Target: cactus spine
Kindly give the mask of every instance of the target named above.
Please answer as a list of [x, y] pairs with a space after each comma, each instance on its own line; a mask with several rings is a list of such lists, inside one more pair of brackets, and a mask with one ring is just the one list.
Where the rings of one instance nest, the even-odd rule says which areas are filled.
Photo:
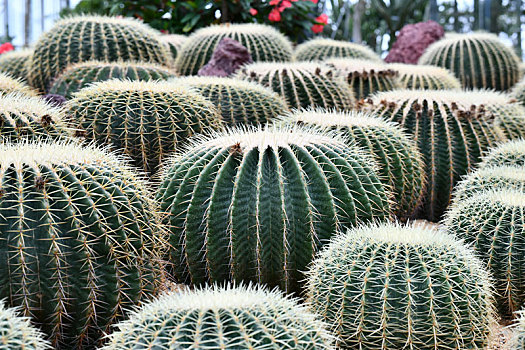
[[511, 166], [520, 166], [525, 167], [525, 140], [513, 140], [503, 143], [495, 148], [491, 149], [489, 153], [485, 156], [480, 164], [479, 168], [491, 167], [508, 165]]
[[320, 314], [331, 330], [340, 340], [339, 347], [347, 349], [486, 349], [495, 321], [490, 282], [481, 262], [474, 256], [473, 252], [447, 234], [419, 227], [407, 227], [394, 224], [384, 224], [353, 229], [335, 239], [321, 253], [308, 272], [308, 301], [312, 312]]
[[0, 73], [0, 94], [4, 94], [15, 93], [23, 94], [29, 96], [37, 96], [37, 92], [32, 89], [23, 82], [22, 80], [14, 78], [9, 75], [4, 73]]
[[399, 75], [399, 82], [402, 88], [408, 89], [439, 90], [461, 89], [461, 83], [450, 71], [444, 68], [428, 65], [414, 65], [397, 63], [388, 65], [391, 69], [397, 71]]
[[525, 350], [525, 310], [520, 310], [517, 314], [517, 320], [514, 324], [508, 327], [512, 329], [512, 336], [510, 340], [509, 348], [513, 350]]
[[308, 41], [297, 46], [294, 53], [294, 56], [297, 61], [323, 61], [329, 58], [348, 58], [368, 60], [379, 62], [383, 60], [371, 49], [364, 45], [349, 42], [323, 38], [316, 38]]
[[6, 308], [2, 302], [0, 302], [0, 349], [5, 350], [15, 350], [19, 349], [26, 350], [42, 350], [51, 349], [49, 343], [44, 339], [44, 335], [36, 328], [31, 325], [29, 318], [25, 317], [19, 316], [17, 310], [12, 308]]
[[13, 51], [4, 53], [0, 55], [0, 72], [7, 74], [24, 82], [26, 82], [28, 73], [28, 63], [32, 55], [33, 50], [29, 49], [23, 49], [25, 50]]
[[165, 43], [168, 47], [172, 57], [172, 60], [175, 61], [181, 48], [184, 44], [187, 41], [188, 37], [184, 35], [172, 34], [168, 34], [170, 35], [162, 35], [161, 37], [161, 41]]

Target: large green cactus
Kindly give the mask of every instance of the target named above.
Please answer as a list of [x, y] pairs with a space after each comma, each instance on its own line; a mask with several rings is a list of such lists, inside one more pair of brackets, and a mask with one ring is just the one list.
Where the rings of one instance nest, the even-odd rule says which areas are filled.
[[520, 166], [525, 167], [525, 140], [514, 140], [503, 143], [497, 147], [492, 149], [483, 157], [483, 161], [479, 165], [480, 168], [489, 167], [509, 165]]
[[425, 178], [424, 166], [419, 152], [414, 142], [401, 129], [397, 123], [389, 122], [366, 113], [353, 111], [345, 113], [341, 112], [331, 112], [323, 110], [300, 111], [286, 115], [281, 118], [284, 123], [290, 123], [305, 124], [327, 130], [334, 130], [345, 135], [347, 142], [356, 145], [369, 152], [373, 155], [378, 165], [378, 175], [393, 192], [393, 198], [396, 203], [395, 214], [400, 218], [405, 219], [412, 216], [421, 203], [424, 188]]
[[33, 51], [32, 49], [25, 49], [23, 50], [13, 51], [4, 53], [0, 55], [0, 72], [5, 73], [24, 82], [27, 80], [28, 70], [28, 63], [32, 55]]
[[171, 59], [167, 47], [161, 42], [159, 34], [148, 26], [136, 20], [128, 18], [121, 18], [84, 15], [67, 18], [57, 21], [52, 28], [41, 36], [35, 45], [34, 52], [29, 63], [29, 70], [28, 81], [31, 86], [43, 92], [47, 92], [53, 79], [69, 66], [75, 63], [95, 60], [111, 62], [116, 61], [147, 61], [162, 64], [168, 64]]
[[349, 58], [369, 60], [379, 62], [383, 60], [370, 48], [364, 45], [344, 41], [340, 41], [326, 38], [317, 38], [308, 41], [297, 46], [294, 53], [295, 59], [299, 61], [311, 61], [316, 60], [323, 61], [329, 58]]
[[495, 323], [491, 287], [486, 270], [470, 249], [445, 233], [419, 227], [408, 227], [391, 224], [384, 224], [354, 229], [338, 237], [324, 249], [309, 271], [307, 285], [309, 306], [313, 312], [321, 315], [332, 331], [340, 340], [340, 347], [344, 349], [430, 349], [486, 349]]
[[305, 350], [309, 349], [324, 350], [333, 349], [333, 339], [317, 316], [309, 312], [305, 306], [299, 305], [298, 300], [287, 297], [276, 290], [268, 291], [259, 287], [247, 286], [234, 287], [228, 285], [224, 287], [214, 286], [190, 291], [186, 290], [177, 293], [167, 294], [135, 311], [128, 320], [119, 324], [117, 331], [110, 335], [108, 344], [102, 350], [155, 349], [187, 349], [216, 350], [252, 349], [256, 350], [273, 349]]
[[53, 82], [49, 90], [50, 94], [58, 94], [70, 99], [74, 93], [94, 82], [104, 81], [114, 79], [129, 80], [133, 81], [140, 80], [144, 81], [157, 80], [164, 80], [176, 76], [175, 72], [166, 67], [154, 64], [139, 62], [109, 62], [89, 61], [75, 64], [65, 69]]
[[37, 92], [32, 89], [21, 80], [16, 78], [14, 78], [9, 75], [4, 73], [0, 73], [0, 94], [16, 93], [23, 94], [29, 96], [36, 96]]
[[168, 47], [174, 62], [178, 55], [178, 53], [185, 42], [187, 41], [188, 37], [184, 35], [172, 34], [168, 34], [170, 35], [162, 35], [161, 37], [161, 41], [165, 43]]
[[454, 185], [475, 165], [480, 161], [483, 152], [504, 138], [502, 131], [493, 125], [494, 115], [488, 105], [499, 103], [501, 95], [495, 93], [485, 92], [477, 92], [414, 90], [399, 90], [375, 94], [370, 100], [369, 108], [380, 116], [393, 121], [400, 123], [415, 140], [422, 155], [428, 182], [425, 195], [422, 216], [432, 221], [438, 221], [449, 203]]
[[158, 256], [164, 239], [148, 191], [142, 179], [119, 157], [91, 146], [83, 148], [73, 143], [62, 141], [54, 143], [28, 142], [0, 145], [0, 299], [5, 299], [10, 306], [19, 306], [22, 312], [40, 326], [57, 349], [92, 349], [111, 328], [112, 324], [120, 320], [131, 306], [147, 299], [159, 290], [161, 279]]
[[402, 88], [409, 89], [440, 90], [461, 89], [461, 83], [450, 71], [444, 68], [428, 65], [414, 65], [397, 63], [387, 65], [393, 70], [397, 71], [399, 75], [399, 82]]
[[256, 63], [245, 66], [237, 72], [236, 76], [242, 79], [253, 81], [270, 88], [284, 98], [289, 108], [297, 108], [320, 107], [328, 109], [344, 110], [352, 108], [355, 101], [352, 91], [342, 77], [337, 76], [335, 69], [320, 63], [302, 62], [296, 62], [292, 63]]
[[447, 34], [445, 38], [438, 41], [429, 46], [419, 60], [419, 64], [428, 64], [450, 69], [461, 82], [464, 88], [485, 88], [503, 91], [511, 88], [521, 77], [519, 65], [520, 61], [515, 53], [498, 39], [497, 35], [486, 33], [470, 33], [466, 34]]
[[279, 287], [288, 292], [299, 292], [304, 271], [316, 252], [340, 228], [349, 227], [364, 221], [389, 219], [391, 210], [390, 196], [374, 171], [375, 161], [356, 148], [345, 145], [344, 141], [331, 133], [325, 134], [312, 129], [290, 126], [272, 126], [245, 130], [233, 130], [197, 140], [186, 152], [173, 158], [165, 169], [157, 196], [166, 223], [171, 229], [171, 250], [169, 258], [178, 281], [199, 284], [209, 281], [216, 282], [232, 279], [238, 281], [253, 281]]
[[288, 110], [284, 100], [278, 94], [267, 88], [255, 83], [233, 78], [211, 77], [202, 77], [192, 76], [170, 80], [174, 83], [188, 85], [196, 89], [202, 95], [209, 100], [220, 110], [223, 121], [230, 125], [242, 124], [246, 125], [265, 124]]
[[44, 339], [44, 335], [36, 328], [31, 325], [29, 318], [25, 317], [19, 316], [17, 310], [12, 308], [6, 308], [2, 302], [0, 302], [0, 350], [41, 350], [52, 349], [48, 342]]
[[107, 144], [132, 158], [135, 165], [150, 174], [154, 172], [163, 159], [177, 148], [179, 144], [191, 135], [210, 129], [219, 129], [222, 125], [219, 113], [211, 103], [199, 94], [186, 88], [167, 82], [123, 81], [111, 80], [94, 84], [78, 92], [73, 99], [67, 102], [65, 108], [67, 115], [72, 119], [72, 123], [77, 129], [84, 131], [83, 135], [89, 140], [95, 140], [103, 144]]
[[255, 62], [277, 62], [290, 61], [292, 57], [292, 46], [288, 39], [273, 27], [259, 24], [224, 24], [222, 25], [215, 25], [203, 28], [192, 34], [181, 48], [176, 61], [177, 70], [183, 75], [196, 75], [201, 67], [205, 65], [210, 59], [215, 48], [222, 38], [230, 38], [239, 42], [247, 48]]

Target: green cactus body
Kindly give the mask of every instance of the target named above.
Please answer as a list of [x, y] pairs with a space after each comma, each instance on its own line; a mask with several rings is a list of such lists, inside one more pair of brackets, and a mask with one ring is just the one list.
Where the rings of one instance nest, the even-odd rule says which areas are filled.
[[190, 36], [180, 50], [175, 64], [177, 69], [181, 75], [197, 75], [199, 69], [209, 61], [216, 47], [222, 38], [229, 38], [237, 41], [247, 48], [254, 62], [283, 62], [292, 60], [292, 46], [288, 39], [283, 35], [272, 27], [259, 24], [225, 24], [221, 25], [214, 25], [200, 29]]
[[117, 79], [133, 81], [139, 80], [144, 81], [161, 80], [165, 80], [176, 76], [176, 73], [163, 66], [145, 63], [121, 62], [112, 62], [108, 63], [96, 61], [77, 63], [69, 67], [54, 80], [49, 90], [49, 93], [62, 95], [68, 99], [72, 98], [74, 93], [94, 82], [104, 81], [113, 79]]
[[189, 36], [174, 34], [170, 34], [168, 35], [162, 35], [161, 37], [161, 41], [165, 43], [168, 47], [172, 57], [173, 62], [174, 62], [178, 55], [178, 53], [183, 45], [187, 40]]
[[70, 142], [61, 141], [53, 143], [25, 142], [14, 144], [0, 144], [0, 264], [0, 298], [4, 298], [9, 305], [20, 307], [22, 312], [40, 326], [56, 349], [93, 349], [114, 323], [120, 321], [130, 307], [153, 296], [160, 288], [161, 276], [158, 254], [163, 236], [148, 191], [143, 182], [121, 158], [94, 147], [81, 147]]
[[322, 64], [306, 62], [297, 62], [293, 63], [256, 63], [245, 66], [237, 72], [236, 77], [258, 83], [271, 89], [283, 97], [290, 109], [295, 108], [322, 107], [321, 108], [340, 110], [351, 109], [355, 100], [352, 91], [342, 77], [339, 77], [333, 68]]
[[0, 73], [0, 95], [3, 94], [16, 93], [23, 94], [29, 96], [37, 96], [37, 92], [32, 89], [21, 80], [16, 78], [14, 78], [9, 75], [4, 73]]
[[398, 124], [381, 119], [369, 114], [354, 111], [345, 113], [340, 113], [319, 110], [315, 111], [301, 111], [281, 117], [284, 123], [292, 123], [303, 124], [320, 128], [324, 130], [333, 130], [343, 134], [349, 143], [360, 147], [373, 155], [378, 165], [378, 174], [387, 187], [393, 191], [393, 198], [396, 203], [395, 212], [397, 217], [405, 219], [412, 216], [421, 203], [424, 188], [425, 178], [424, 166], [419, 152], [414, 142], [401, 129]]
[[102, 350], [126, 350], [139, 348], [158, 349], [194, 349], [209, 350], [222, 349], [226, 350], [243, 349], [261, 350], [266, 349], [279, 349], [300, 350], [313, 349], [324, 350], [333, 349], [333, 338], [326, 330], [325, 326], [316, 315], [311, 314], [306, 307], [300, 305], [297, 299], [286, 297], [276, 290], [268, 291], [259, 287], [247, 286], [233, 287], [228, 285], [224, 287], [214, 286], [191, 291], [187, 290], [165, 295], [135, 311], [128, 320], [121, 323], [116, 332], [110, 335], [109, 342]]
[[288, 111], [285, 101], [277, 94], [271, 90], [253, 82], [238, 79], [218, 77], [202, 77], [192, 76], [173, 79], [171, 83], [187, 85], [195, 89], [202, 95], [216, 106], [220, 111], [222, 119], [227, 125], [250, 125], [265, 124]]
[[396, 63], [386, 66], [398, 72], [399, 82], [402, 88], [416, 90], [420, 89], [427, 90], [442, 90], [461, 89], [461, 82], [447, 69], [430, 65], [415, 65]]
[[135, 61], [156, 63], [164, 65], [169, 64], [171, 59], [167, 47], [161, 42], [159, 33], [137, 20], [126, 18], [84, 15], [58, 20], [52, 28], [41, 36], [35, 45], [34, 52], [29, 63], [29, 72], [28, 79], [29, 85], [42, 92], [47, 92], [54, 78], [69, 66], [76, 63], [96, 60], [108, 62], [121, 61]]
[[438, 41], [429, 46], [419, 60], [420, 64], [433, 65], [449, 69], [461, 81], [463, 88], [486, 88], [502, 91], [510, 89], [521, 77], [520, 70], [520, 61], [514, 52], [500, 41], [496, 35], [487, 33], [469, 33], [467, 34], [447, 34], [445, 38]]
[[521, 308], [525, 301], [525, 273], [525, 261], [522, 254], [525, 249], [525, 192], [498, 188], [491, 190], [476, 193], [453, 205], [447, 214], [444, 224], [448, 232], [472, 245], [480, 258], [484, 260], [493, 278], [496, 291], [496, 301], [501, 314], [508, 317]]
[[19, 316], [17, 310], [12, 308], [6, 308], [2, 302], [0, 302], [0, 350], [42, 350], [51, 349], [50, 344], [44, 339], [44, 335], [36, 328], [31, 325], [29, 318], [25, 317]]
[[525, 167], [525, 140], [514, 140], [503, 143], [497, 147], [490, 150], [484, 157], [482, 162], [480, 163], [479, 168], [491, 167], [508, 165], [511, 166], [518, 166]]
[[523, 78], [512, 88], [511, 92], [511, 96], [521, 103], [523, 105], [525, 105], [525, 78]]
[[486, 349], [494, 326], [496, 327], [490, 281], [482, 264], [468, 248], [445, 233], [420, 227], [399, 226], [393, 223], [357, 228], [337, 237], [321, 253], [308, 272], [308, 301], [311, 311], [320, 315], [340, 341], [339, 348], [348, 349]]
[[339, 58], [326, 60], [327, 65], [334, 68], [338, 74], [344, 77], [353, 91], [357, 100], [363, 99], [378, 91], [387, 91], [394, 90], [400, 87], [397, 77], [397, 71], [390, 69], [387, 65], [369, 60], [364, 60]]
[[4, 53], [0, 55], [0, 72], [7, 74], [24, 82], [27, 80], [28, 70], [28, 63], [32, 55], [33, 51], [32, 49], [24, 49], [26, 50], [13, 51]]
[[370, 102], [369, 108], [380, 116], [399, 123], [413, 137], [423, 157], [427, 180], [427, 184], [421, 216], [432, 221], [438, 221], [449, 203], [454, 185], [475, 165], [481, 160], [482, 153], [504, 138], [503, 131], [493, 125], [494, 114], [486, 106], [492, 103], [499, 103], [501, 97], [498, 93], [478, 92], [411, 90], [399, 90], [390, 92], [379, 93], [373, 96]]
[[373, 50], [367, 46], [349, 42], [323, 38], [316, 38], [308, 41], [297, 46], [294, 53], [294, 56], [297, 61], [323, 61], [329, 58], [348, 58], [368, 60], [379, 62], [382, 62], [381, 58]]
[[199, 94], [188, 89], [166, 82], [125, 81], [112, 80], [93, 84], [77, 93], [73, 99], [68, 101], [65, 108], [66, 112], [72, 119], [72, 124], [84, 132], [86, 139], [109, 145], [132, 158], [136, 166], [151, 174], [155, 171], [163, 159], [177, 148], [180, 143], [193, 134], [210, 129], [219, 129], [222, 125], [219, 113], [211, 103]]
[[320, 247], [327, 242], [339, 227], [349, 227], [363, 221], [390, 219], [390, 196], [374, 171], [375, 161], [357, 148], [348, 146], [333, 133], [322, 133], [313, 129], [294, 126], [273, 126], [244, 130], [231, 130], [208, 138], [198, 139], [186, 152], [174, 157], [165, 169], [157, 196], [166, 223], [171, 229], [171, 250], [169, 258], [178, 281], [196, 283], [230, 281], [253, 281], [279, 287], [288, 292], [299, 292], [304, 271]]

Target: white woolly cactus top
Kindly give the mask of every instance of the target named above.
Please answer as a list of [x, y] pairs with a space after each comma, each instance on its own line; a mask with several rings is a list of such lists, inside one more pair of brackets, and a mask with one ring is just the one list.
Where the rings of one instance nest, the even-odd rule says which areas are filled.
[[266, 94], [271, 94], [276, 98], [280, 99], [279, 95], [272, 90], [261, 85], [255, 82], [245, 80], [241, 79], [224, 77], [206, 76], [185, 76], [183, 77], [178, 77], [169, 79], [168, 82], [173, 83], [186, 85], [190, 86], [210, 86], [214, 85], [219, 86], [224, 86], [237, 89], [255, 91]]
[[418, 65], [412, 64], [394, 63], [390, 63], [386, 66], [398, 71], [400, 74], [421, 75], [431, 75], [446, 78], [454, 77], [452, 72], [445, 68], [431, 65]]
[[179, 46], [183, 44], [188, 38], [188, 37], [184, 35], [174, 34], [165, 34], [160, 37], [163, 42], [175, 45], [175, 46]]
[[370, 73], [377, 72], [387, 72], [391, 75], [395, 75], [396, 71], [392, 67], [381, 62], [374, 61], [362, 59], [342, 58], [331, 58], [322, 62], [339, 70], [347, 72], [353, 71]]
[[306, 71], [311, 73], [315, 73], [319, 72], [320, 74], [325, 73], [334, 69], [325, 64], [317, 62], [305, 61], [299, 61], [297, 62], [257, 62], [249, 64], [244, 66], [238, 71], [237, 76], [241, 73], [248, 74], [252, 72], [259, 74], [267, 74], [273, 72], [288, 70], [296, 72]]
[[64, 71], [74, 70], [83, 67], [87, 67], [100, 68], [108, 66], [113, 66], [121, 68], [129, 68], [138, 67], [146, 69], [150, 69], [163, 70], [171, 73], [176, 74], [175, 70], [174, 70], [169, 67], [154, 63], [147, 62], [133, 61], [123, 61], [121, 60], [112, 62], [108, 62], [93, 60], [89, 61], [79, 62], [68, 66]]
[[[508, 207], [525, 207], [525, 192], [510, 188], [496, 188], [494, 189], [488, 189], [484, 191], [478, 193], [466, 199], [464, 203], [470, 202], [479, 203], [487, 203], [485, 202], [496, 203]], [[458, 206], [452, 206], [451, 212], [458, 208]]]
[[15, 308], [6, 308], [3, 302], [0, 302], [0, 348], [8, 350], [10, 349], [14, 350], [18, 349], [29, 350], [44, 350], [52, 348], [49, 342], [44, 339], [44, 334], [39, 330], [31, 325], [29, 317], [18, 316]]
[[480, 165], [480, 169], [484, 167], [493, 160], [502, 159], [508, 157], [519, 158], [525, 160], [525, 139], [516, 139], [501, 143], [500, 145], [494, 148], [490, 149], [488, 153], [484, 156], [483, 160]]
[[201, 96], [194, 93], [186, 87], [166, 81], [135, 81], [115, 79], [104, 81], [96, 82], [80, 90], [74, 94], [74, 98], [89, 98], [90, 95], [106, 92], [134, 91], [143, 92], [179, 94], [184, 94], [191, 93], [195, 95], [195, 98], [200, 98], [204, 101], [208, 101]]
[[20, 113], [20, 112], [38, 116], [49, 115], [55, 122], [59, 122], [62, 118], [63, 114], [61, 109], [54, 106], [52, 104], [41, 98], [24, 94], [19, 92], [14, 92], [6, 94], [0, 95], [0, 114], [13, 113]]
[[7, 93], [14, 92], [18, 92], [23, 93], [30, 96], [36, 96], [38, 95], [36, 91], [32, 89], [27, 85], [19, 79], [13, 77], [6, 73], [0, 73], [0, 92]]
[[[208, 26], [200, 29], [194, 32], [191, 36], [230, 34], [237, 33], [243, 35], [270, 35], [282, 38], [285, 41], [289, 44], [289, 42], [286, 37], [273, 27], [268, 25], [251, 23], [233, 24], [225, 23], [227, 24], [220, 24]], [[290, 45], [290, 51], [291, 49], [291, 43]]]
[[323, 109], [308, 109], [306, 110], [297, 110], [280, 117], [280, 120], [288, 122], [291, 121], [319, 126], [322, 127], [331, 127], [335, 126], [344, 127], [349, 126], [378, 127], [399, 130], [399, 127], [395, 124], [374, 115], [374, 114], [363, 111], [357, 111], [355, 110], [342, 112], [338, 111], [331, 111]]
[[[504, 165], [500, 166], [493, 166], [479, 169], [470, 175], [469, 176], [474, 176], [487, 179], [496, 178], [506, 178], [510, 180], [525, 181], [525, 170], [523, 167], [510, 165]], [[468, 181], [468, 177], [466, 178]]]
[[22, 58], [29, 57], [33, 54], [33, 49], [29, 48], [18, 50], [17, 50], [6, 52], [0, 55], [0, 61], [15, 58]]

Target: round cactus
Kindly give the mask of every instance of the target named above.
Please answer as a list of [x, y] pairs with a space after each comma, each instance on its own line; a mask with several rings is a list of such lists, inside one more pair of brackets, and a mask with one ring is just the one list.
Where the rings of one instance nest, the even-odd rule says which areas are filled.
[[0, 72], [7, 74], [24, 82], [27, 80], [28, 70], [28, 62], [32, 56], [33, 50], [29, 49], [14, 51], [7, 52], [0, 55]]
[[37, 96], [37, 92], [28, 86], [20, 79], [14, 78], [9, 75], [4, 73], [0, 73], [0, 94], [18, 93], [30, 96]]
[[187, 41], [188, 37], [184, 35], [172, 34], [168, 34], [170, 35], [162, 35], [161, 38], [162, 42], [164, 42], [168, 47], [172, 57], [173, 61], [177, 58], [178, 54], [178, 53], [185, 42]]
[[31, 325], [29, 318], [25, 317], [19, 316], [17, 310], [10, 308], [5, 308], [2, 301], [0, 304], [0, 349], [5, 350], [41, 350], [52, 349], [48, 342], [44, 339], [44, 335], [36, 328]]
[[498, 308], [503, 315], [510, 316], [524, 305], [525, 299], [525, 274], [520, 273], [525, 270], [525, 261], [522, 255], [525, 250], [525, 192], [500, 188], [495, 190], [489, 190], [476, 193], [456, 203], [447, 214], [444, 223], [449, 233], [453, 234], [471, 244], [479, 257], [484, 260], [493, 277], [496, 291]]
[[326, 331], [325, 326], [316, 315], [310, 313], [306, 307], [299, 305], [298, 300], [284, 296], [276, 290], [268, 291], [259, 287], [247, 286], [236, 287], [229, 285], [223, 287], [216, 286], [164, 295], [133, 313], [130, 318], [119, 325], [117, 331], [110, 335], [109, 342], [102, 350], [125, 350], [139, 348], [180, 349], [198, 348], [202, 350], [221, 349], [288, 349], [293, 350], [320, 349], [333, 349], [333, 337]]
[[525, 310], [517, 311], [517, 321], [508, 328], [512, 330], [512, 335], [509, 344], [509, 349], [514, 350], [525, 350]]
[[523, 105], [525, 105], [525, 77], [524, 77], [517, 83], [516, 84], [511, 91], [511, 96], [517, 100]]
[[23, 142], [16, 144], [0, 144], [0, 231], [2, 235], [0, 243], [0, 296], [11, 306], [20, 307], [25, 316], [30, 316], [41, 327], [56, 348], [73, 349], [91, 349], [100, 342], [101, 336], [126, 314], [128, 308], [154, 295], [162, 282], [158, 255], [164, 238], [144, 181], [120, 158], [95, 147], [81, 147], [70, 142], [62, 141], [54, 143], [36, 142]]
[[230, 125], [243, 124], [243, 125], [260, 124], [265, 124], [281, 114], [285, 113], [288, 109], [284, 101], [279, 95], [267, 88], [255, 83], [237, 79], [217, 77], [202, 77], [192, 76], [188, 77], [178, 78], [170, 81], [179, 84], [184, 84], [196, 89], [202, 95], [213, 103], [220, 111], [223, 121]]
[[378, 165], [378, 175], [393, 192], [393, 197], [396, 202], [395, 213], [399, 218], [407, 218], [414, 214], [415, 210], [421, 203], [424, 186], [424, 167], [418, 150], [415, 144], [400, 128], [398, 124], [392, 122], [388, 122], [369, 114], [354, 111], [346, 113], [329, 112], [322, 110], [315, 111], [301, 111], [281, 117], [283, 122], [290, 123], [305, 124], [327, 130], [334, 130], [345, 135], [345, 137], [350, 144], [355, 144], [373, 155]]
[[482, 161], [479, 166], [480, 168], [489, 167], [502, 166], [506, 165], [515, 166], [520, 166], [525, 167], [525, 140], [514, 140], [503, 143], [497, 147], [490, 150], [484, 157]]
[[317, 38], [308, 41], [297, 46], [294, 53], [295, 59], [299, 61], [311, 61], [316, 60], [323, 61], [329, 58], [349, 58], [369, 60], [380, 62], [383, 60], [371, 49], [364, 45], [344, 41], [340, 41], [326, 38]]
[[203, 28], [192, 34], [181, 48], [176, 61], [176, 66], [181, 75], [196, 75], [201, 67], [205, 65], [210, 59], [214, 50], [221, 39], [227, 37], [237, 41], [247, 48], [255, 62], [275, 62], [290, 61], [292, 57], [292, 48], [291, 44], [287, 38], [272, 27], [259, 24], [225, 24], [221, 25], [215, 25]]
[[444, 38], [430, 45], [419, 60], [419, 64], [428, 64], [443, 67], [452, 71], [461, 82], [464, 88], [485, 88], [503, 91], [509, 89], [521, 78], [520, 69], [520, 61], [515, 53], [498, 39], [497, 35], [486, 33], [471, 33], [467, 34], [449, 34]]
[[151, 174], [168, 154], [176, 149], [180, 142], [193, 134], [210, 129], [219, 129], [222, 125], [219, 113], [211, 103], [199, 94], [186, 88], [165, 82], [155, 82], [110, 80], [93, 84], [77, 93], [74, 98], [68, 101], [65, 106], [66, 112], [73, 121], [73, 125], [79, 129], [87, 139], [110, 145], [132, 158], [136, 166]]
[[58, 20], [52, 28], [41, 36], [35, 45], [34, 52], [29, 63], [29, 70], [28, 81], [31, 86], [43, 92], [47, 92], [53, 79], [71, 64], [95, 60], [110, 62], [117, 61], [147, 61], [162, 64], [168, 64], [171, 58], [167, 48], [160, 40], [160, 35], [148, 26], [135, 19], [85, 15]]
[[391, 218], [390, 194], [381, 183], [374, 170], [375, 161], [355, 147], [350, 147], [333, 134], [295, 126], [273, 126], [245, 131], [233, 130], [197, 140], [186, 152], [174, 157], [165, 169], [157, 197], [161, 205], [161, 212], [166, 214], [165, 222], [171, 230], [171, 249], [169, 261], [174, 265], [174, 273], [178, 281], [199, 284], [209, 281], [218, 282], [232, 279], [238, 281], [253, 281], [279, 287], [288, 292], [299, 291], [304, 271], [318, 249], [329, 240], [339, 227], [349, 227], [361, 222]]
[[369, 108], [382, 117], [400, 123], [414, 139], [422, 155], [428, 182], [425, 195], [422, 216], [432, 221], [438, 221], [449, 203], [454, 185], [475, 165], [480, 161], [483, 152], [504, 138], [502, 131], [493, 125], [494, 115], [486, 105], [500, 101], [500, 95], [496, 93], [482, 92], [440, 91], [416, 90], [399, 90], [390, 92], [377, 93], [369, 100]]
[[358, 228], [338, 237], [322, 251], [308, 273], [308, 300], [311, 310], [321, 316], [341, 342], [340, 347], [348, 349], [486, 349], [495, 321], [490, 281], [482, 264], [468, 248], [445, 233], [420, 227], [407, 227], [394, 224], [384, 224]]
[[237, 72], [237, 77], [243, 79], [256, 82], [270, 88], [284, 98], [289, 108], [298, 108], [319, 107], [329, 109], [343, 110], [352, 108], [355, 101], [352, 91], [342, 77], [337, 76], [335, 69], [322, 64], [306, 62], [299, 62], [295, 63], [256, 63], [245, 66]]
[[165, 80], [177, 75], [165, 67], [154, 64], [126, 62], [112, 62], [108, 63], [96, 61], [91, 61], [75, 64], [65, 69], [53, 82], [49, 90], [49, 94], [58, 94], [70, 99], [74, 93], [94, 82], [104, 81], [114, 79], [129, 80], [133, 81], [140, 80], [144, 81], [157, 80]]
[[326, 61], [327, 65], [334, 68], [338, 74], [344, 77], [353, 91], [355, 96], [358, 100], [363, 99], [378, 91], [388, 91], [396, 89], [400, 87], [397, 77], [397, 72], [389, 68], [389, 66], [373, 61], [365, 60], [337, 58], [338, 59], [330, 59]]
[[388, 67], [398, 72], [399, 82], [402, 88], [409, 89], [440, 90], [461, 89], [461, 83], [450, 71], [444, 68], [428, 65], [415, 65], [397, 63], [393, 64], [389, 64]]

